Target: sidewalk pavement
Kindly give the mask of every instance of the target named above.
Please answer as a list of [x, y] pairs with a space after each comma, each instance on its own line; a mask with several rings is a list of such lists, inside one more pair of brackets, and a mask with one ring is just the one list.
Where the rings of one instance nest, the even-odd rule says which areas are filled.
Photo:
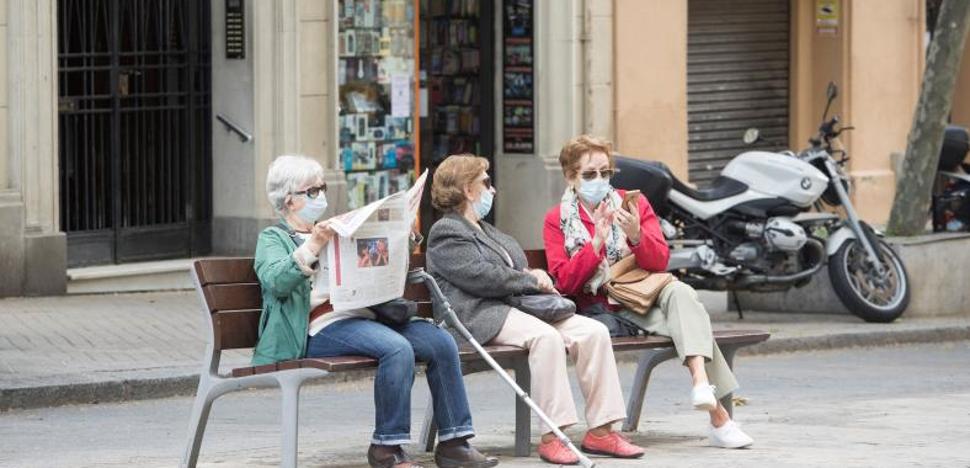
[[[194, 394], [207, 336], [200, 301], [195, 291], [165, 292], [2, 299], [0, 303], [0, 411], [71, 404], [132, 400]], [[769, 313], [746, 311], [743, 321], [735, 313], [723, 310], [723, 306], [710, 308], [715, 329], [758, 329], [772, 332], [768, 342], [741, 350], [745, 353], [775, 353], [847, 347], [962, 340], [970, 339], [970, 316], [909, 319], [905, 317], [890, 324], [869, 324], [847, 315]], [[247, 365], [250, 350], [224, 352], [222, 369]], [[369, 372], [335, 374], [332, 380], [345, 380], [370, 376]], [[621, 359], [634, 360], [636, 353], [626, 353]]]

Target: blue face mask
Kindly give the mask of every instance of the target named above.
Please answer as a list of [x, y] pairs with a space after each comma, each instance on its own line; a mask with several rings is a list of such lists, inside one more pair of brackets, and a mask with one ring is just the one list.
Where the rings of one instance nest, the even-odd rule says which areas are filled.
[[473, 203], [473, 207], [480, 220], [484, 219], [490, 211], [494, 200], [494, 195], [490, 189], [484, 189], [479, 200]]
[[597, 177], [596, 179], [590, 180], [582, 180], [578, 192], [581, 197], [586, 201], [594, 205], [599, 204], [606, 196], [610, 192], [611, 187], [607, 179]]
[[328, 205], [325, 195], [321, 194], [316, 197], [318, 198], [310, 198], [304, 195], [306, 202], [303, 208], [302, 208], [296, 213], [301, 219], [309, 224], [315, 224], [323, 215]]

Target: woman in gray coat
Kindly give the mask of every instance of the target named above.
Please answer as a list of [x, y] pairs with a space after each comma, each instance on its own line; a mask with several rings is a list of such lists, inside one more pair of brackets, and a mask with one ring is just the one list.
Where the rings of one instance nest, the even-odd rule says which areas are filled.
[[[586, 452], [624, 458], [636, 458], [643, 455], [643, 449], [634, 445], [612, 430], [612, 424], [627, 417], [608, 329], [599, 322], [579, 315], [554, 323], [547, 323], [506, 304], [505, 299], [511, 295], [557, 293], [554, 285], [546, 271], [528, 268], [524, 252], [516, 241], [483, 220], [490, 210], [495, 191], [487, 174], [488, 160], [473, 155], [451, 155], [436, 170], [432, 185], [432, 205], [447, 214], [431, 228], [428, 244], [427, 265], [462, 322], [480, 343], [511, 345], [529, 349], [533, 396], [538, 405], [562, 429], [578, 422], [567, 373], [567, 352], [576, 359], [576, 370], [580, 386], [586, 399], [586, 421], [589, 428], [580, 447]], [[546, 427], [538, 451], [543, 460], [556, 464], [576, 464], [579, 460]]]

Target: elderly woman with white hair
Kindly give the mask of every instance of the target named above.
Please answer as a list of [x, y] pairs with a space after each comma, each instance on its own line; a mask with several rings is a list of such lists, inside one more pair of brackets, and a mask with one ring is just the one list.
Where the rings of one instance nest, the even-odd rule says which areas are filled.
[[400, 447], [410, 442], [410, 394], [415, 374], [415, 358], [427, 363], [427, 379], [432, 394], [439, 444], [435, 451], [435, 463], [441, 467], [491, 467], [498, 463], [496, 458], [482, 455], [466, 441], [474, 434], [455, 340], [447, 333], [426, 320], [413, 320], [401, 325], [386, 325], [375, 320], [375, 314], [368, 309], [334, 310], [330, 305], [325, 247], [334, 235], [328, 220], [321, 220], [327, 206], [323, 169], [317, 161], [303, 156], [280, 156], [270, 165], [266, 185], [268, 198], [281, 219], [279, 224], [264, 229], [258, 237], [254, 267], [262, 288], [263, 311], [260, 318], [259, 337], [252, 360], [254, 366], [307, 357], [329, 357], [347, 355], [369, 356], [379, 361], [374, 390], [376, 427], [366, 456], [371, 467], [421, 467]]

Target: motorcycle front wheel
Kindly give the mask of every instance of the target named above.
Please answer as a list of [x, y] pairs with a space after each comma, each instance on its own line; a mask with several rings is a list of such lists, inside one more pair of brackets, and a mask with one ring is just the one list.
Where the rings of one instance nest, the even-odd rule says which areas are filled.
[[831, 282], [837, 295], [849, 311], [868, 322], [886, 323], [894, 321], [903, 313], [908, 305], [910, 297], [908, 276], [902, 261], [886, 242], [879, 240], [876, 246], [883, 272], [881, 276], [868, 260], [864, 247], [855, 238], [845, 242], [830, 260], [828, 266]]

